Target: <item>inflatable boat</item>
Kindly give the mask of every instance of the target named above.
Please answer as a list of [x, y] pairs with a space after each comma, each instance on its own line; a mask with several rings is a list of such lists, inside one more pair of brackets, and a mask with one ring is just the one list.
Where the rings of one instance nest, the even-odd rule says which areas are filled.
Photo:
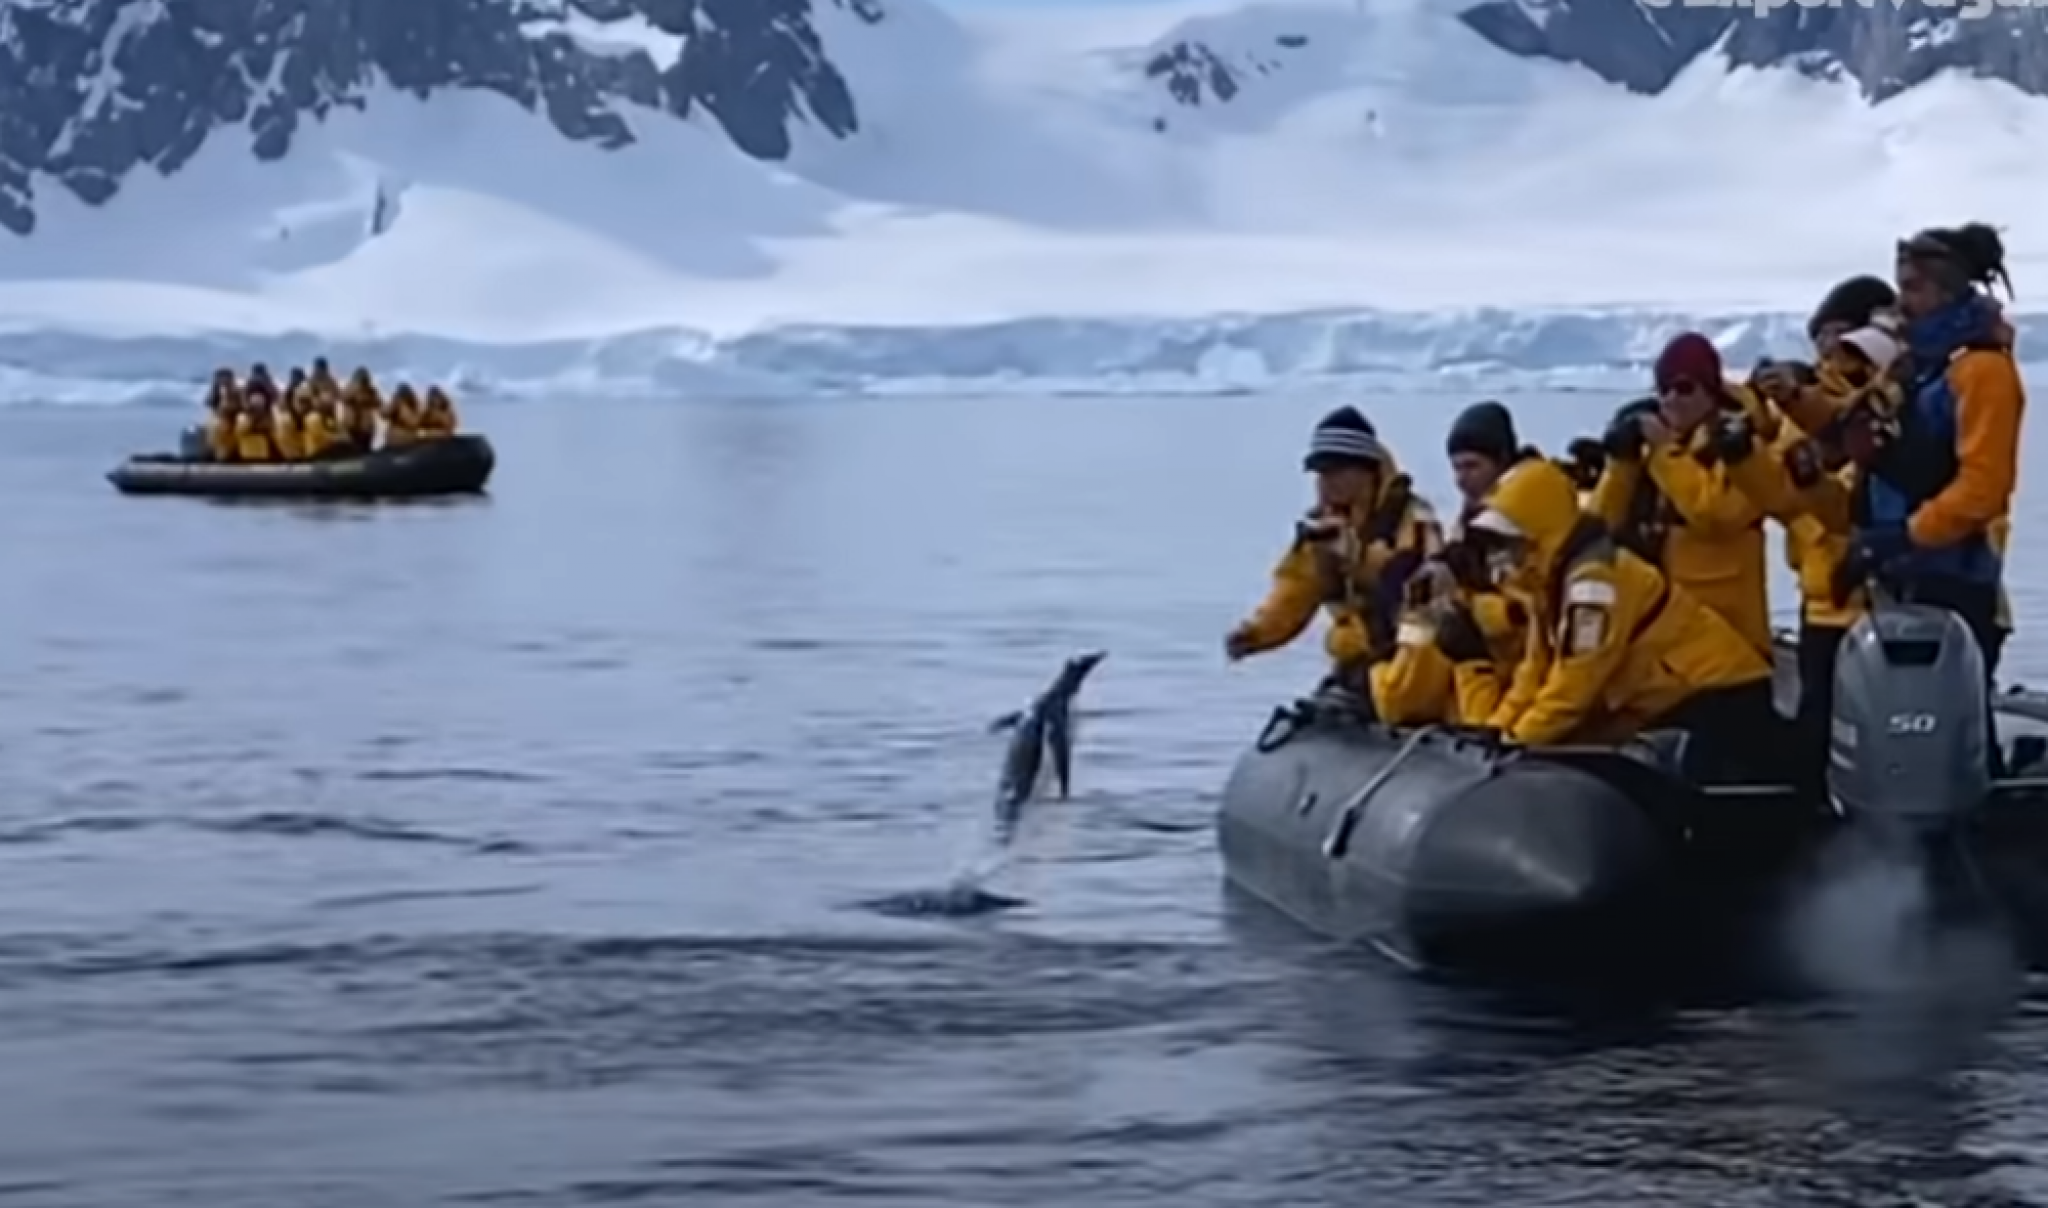
[[330, 499], [416, 498], [482, 493], [494, 469], [495, 455], [490, 443], [481, 435], [465, 434], [364, 454], [307, 461], [255, 464], [218, 462], [191, 455], [189, 444], [185, 455], [145, 455], [132, 458], [106, 475], [113, 486], [124, 494], [251, 498]]
[[[1688, 765], [1684, 735], [1653, 732], [1622, 748], [1520, 748], [1455, 728], [1394, 729], [1376, 724], [1347, 695], [1323, 695], [1278, 710], [1234, 768], [1223, 793], [1216, 828], [1226, 875], [1235, 886], [1326, 937], [1371, 945], [1409, 966], [1502, 968], [1580, 958], [1603, 964], [1696, 942], [1698, 931], [1770, 909], [1824, 839], [1848, 826], [1914, 835], [2002, 834], [2008, 860], [2021, 848], [2048, 864], [2048, 782], [2038, 778], [2048, 741], [2048, 697], [2023, 691], [1987, 696], [1981, 653], [1961, 621], [1940, 610], [1890, 603], [1857, 623], [1840, 648], [1826, 796], [1818, 801], [1783, 784], [1709, 785]], [[2009, 775], [1995, 779], [1986, 747], [1986, 711], [1996, 708]], [[1781, 709], [1797, 697], [1796, 673], [1779, 658]], [[2014, 826], [2032, 837], [2015, 847]]]

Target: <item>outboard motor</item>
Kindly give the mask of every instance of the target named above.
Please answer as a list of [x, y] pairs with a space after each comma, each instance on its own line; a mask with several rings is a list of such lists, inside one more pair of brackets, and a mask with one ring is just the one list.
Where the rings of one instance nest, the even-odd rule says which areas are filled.
[[183, 430], [180, 434], [179, 455], [182, 460], [189, 461], [207, 460], [212, 456], [205, 427], [191, 426]]
[[1838, 649], [1826, 779], [1831, 806], [1850, 821], [1871, 821], [1924, 838], [1939, 835], [1987, 800], [1992, 791], [1988, 692], [1982, 652], [1964, 621], [1949, 611], [1922, 605], [1882, 602], [1854, 624]]

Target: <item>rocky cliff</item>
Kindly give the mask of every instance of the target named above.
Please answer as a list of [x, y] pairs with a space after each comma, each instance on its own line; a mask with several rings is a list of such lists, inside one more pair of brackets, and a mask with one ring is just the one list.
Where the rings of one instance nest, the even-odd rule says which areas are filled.
[[1639, 93], [1656, 94], [1703, 54], [1721, 55], [1730, 66], [1780, 67], [1822, 79], [1852, 79], [1870, 101], [1882, 102], [1950, 69], [2008, 82], [2031, 94], [2048, 94], [2048, 14], [2033, 8], [1996, 8], [1971, 0], [1967, 6], [1924, 4], [1804, 8], [1790, 5], [1761, 16], [1749, 8], [1688, 6], [1677, 0], [1486, 0], [1464, 11], [1461, 19], [1481, 36], [1513, 54], [1572, 62]]
[[242, 139], [259, 160], [283, 158], [302, 127], [342, 108], [360, 108], [379, 86], [425, 96], [448, 89], [495, 91], [545, 119], [565, 137], [614, 147], [634, 141], [622, 108], [636, 105], [685, 116], [700, 106], [750, 156], [773, 161], [789, 154], [791, 123], [806, 120], [842, 138], [858, 128], [855, 100], [813, 28], [813, 3], [838, 5], [869, 24], [884, 20], [877, 0], [0, 0], [0, 228], [25, 236], [35, 229], [34, 177], [51, 178], [90, 204], [104, 203], [140, 167], [172, 175], [212, 138]]

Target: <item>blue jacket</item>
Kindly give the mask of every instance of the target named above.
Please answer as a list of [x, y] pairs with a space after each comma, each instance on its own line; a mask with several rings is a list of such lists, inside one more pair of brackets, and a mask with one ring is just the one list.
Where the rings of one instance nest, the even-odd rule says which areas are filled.
[[[1899, 420], [1901, 430], [1893, 451], [1879, 466], [1861, 476], [1862, 522], [1876, 529], [1902, 530], [1916, 510], [1947, 487], [1957, 474], [1958, 407], [1947, 371], [1955, 355], [1968, 349], [1989, 346], [1994, 315], [1975, 295], [1914, 322], [1907, 330], [1913, 376]], [[1926, 577], [1995, 584], [2002, 579], [2002, 561], [1986, 534], [1978, 533], [1958, 544], [1940, 548], [1915, 548], [1887, 571], [1905, 581]]]

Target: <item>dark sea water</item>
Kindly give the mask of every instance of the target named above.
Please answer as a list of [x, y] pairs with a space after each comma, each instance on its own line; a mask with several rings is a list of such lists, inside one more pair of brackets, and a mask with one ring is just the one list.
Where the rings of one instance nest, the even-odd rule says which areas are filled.
[[[1306, 491], [1297, 469], [1303, 432], [1327, 398], [479, 406], [502, 464], [490, 499], [397, 507], [230, 506], [118, 498], [98, 477], [125, 450], [171, 442], [176, 412], [25, 409], [0, 412], [0, 1181], [9, 1208], [423, 1208], [430, 1205], [1090, 1206], [1456, 1205], [1961, 1206], [2048, 1204], [2048, 997], [1990, 1004], [1724, 1001], [1594, 1009], [1418, 983], [1365, 954], [1324, 947], [1223, 894], [1208, 822], [1223, 775], [1268, 709], [1316, 675], [1314, 647], [1226, 669], [1219, 636], [1258, 595]], [[967, 920], [883, 918], [860, 902], [941, 884], [979, 849], [1000, 750], [985, 724], [1038, 689], [1072, 651], [1112, 651], [1088, 690], [1075, 799], [1048, 809], [1023, 861], [996, 884], [1028, 906]], [[1437, 490], [1449, 396], [1370, 402], [1403, 456]], [[1555, 441], [1599, 413], [1605, 399], [1517, 399], [1529, 436]], [[2038, 586], [2023, 570], [2014, 672], [2042, 677]], [[2021, 511], [2021, 547], [2048, 527]]]

